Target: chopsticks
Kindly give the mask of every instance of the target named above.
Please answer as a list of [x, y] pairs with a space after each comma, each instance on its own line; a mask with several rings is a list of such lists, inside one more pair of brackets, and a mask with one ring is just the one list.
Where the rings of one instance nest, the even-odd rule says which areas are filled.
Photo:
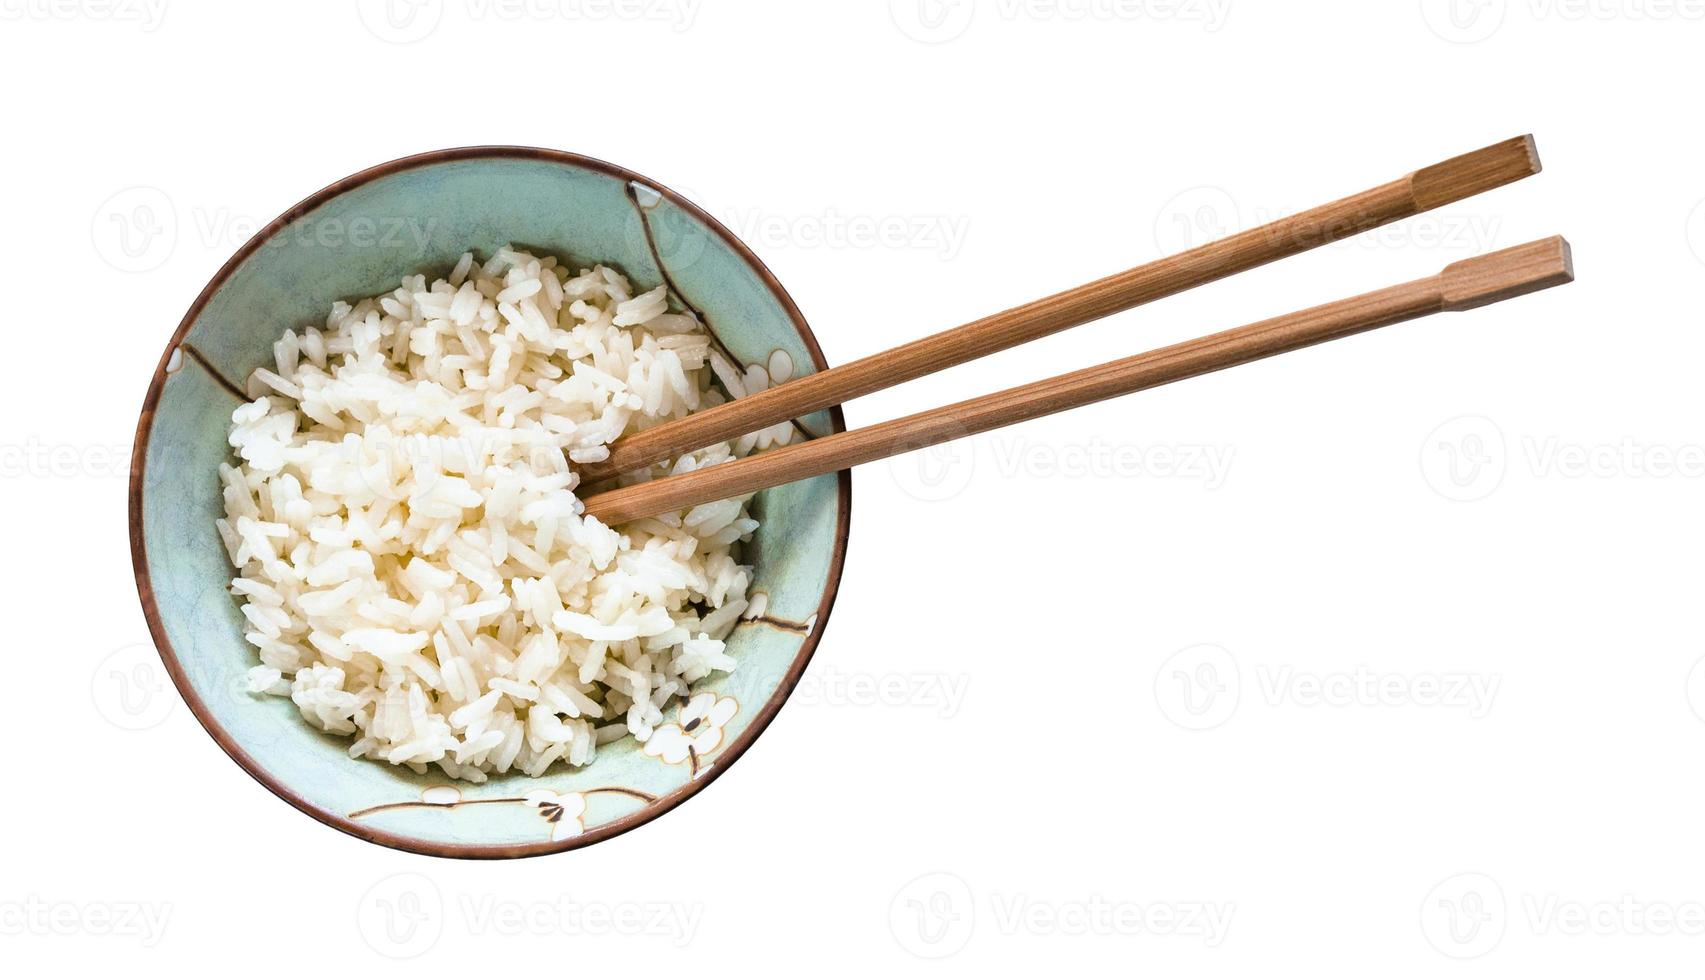
[[710, 408], [614, 441], [607, 460], [578, 466], [583, 485], [588, 486], [641, 467], [818, 410], [1168, 296], [1470, 197], [1538, 173], [1541, 167], [1532, 136], [1521, 136], [1418, 170], [1402, 178], [1319, 207], [857, 360]]
[[585, 499], [586, 513], [609, 525], [719, 500], [826, 473], [1144, 389], [1151, 388], [1380, 327], [1441, 312], [1466, 310], [1570, 282], [1573, 276], [1569, 245], [1559, 236], [1451, 264], [1436, 275], [1196, 339], [1083, 370], [868, 427], [834, 434], [690, 472], [592, 495]]

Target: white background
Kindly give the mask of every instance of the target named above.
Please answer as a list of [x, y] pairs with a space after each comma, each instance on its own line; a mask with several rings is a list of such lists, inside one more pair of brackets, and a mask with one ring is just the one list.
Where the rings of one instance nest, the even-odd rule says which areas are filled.
[[[1705, 670], [1697, 671], [1705, 479], [1697, 289], [1705, 264], [1705, 149], [1696, 106], [1705, 3], [1656, 0], [1426, 2], [900, 0], [855, 4], [449, 0], [351, 4], [0, 0], [9, 363], [0, 422], [7, 513], [6, 757], [0, 955], [25, 969], [297, 973], [315, 963], [361, 973], [408, 953], [445, 976], [484, 968], [766, 976], [787, 970], [935, 977], [975, 969], [1244, 977], [1284, 965], [1335, 976], [1683, 975], [1705, 952]], [[588, 850], [520, 862], [454, 862], [392, 852], [320, 827], [243, 775], [202, 731], [160, 673], [135, 595], [126, 540], [125, 455], [150, 372], [184, 310], [217, 267], [260, 225], [315, 189], [368, 165], [426, 149], [483, 142], [547, 145], [609, 159], [683, 190], [747, 239], [797, 299], [832, 363], [848, 360], [1531, 130], [1549, 169], [1494, 194], [849, 405], [851, 423], [868, 423], [1434, 272], [1451, 260], [1561, 232], [1575, 243], [1579, 283], [1495, 308], [1419, 321], [860, 470], [845, 583], [805, 687], [730, 775], [664, 819]], [[386, 908], [419, 914], [387, 932]]]

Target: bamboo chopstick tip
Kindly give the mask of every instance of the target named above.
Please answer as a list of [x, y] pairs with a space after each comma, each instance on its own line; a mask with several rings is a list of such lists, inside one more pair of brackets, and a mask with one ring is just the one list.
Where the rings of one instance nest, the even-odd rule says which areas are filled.
[[1536, 175], [1544, 170], [1534, 135], [1530, 133], [1507, 141], [1512, 155], [1519, 155], [1522, 159], [1520, 166], [1525, 166], [1527, 171], [1526, 176]]
[[1428, 210], [1521, 180], [1541, 172], [1542, 166], [1534, 137], [1527, 133], [1422, 169], [1410, 175], [1410, 189], [1418, 211]]
[[1553, 243], [1559, 253], [1558, 258], [1561, 269], [1562, 283], [1573, 282], [1575, 278], [1575, 273], [1572, 250], [1572, 245], [1562, 236], [1555, 236], [1547, 241]]
[[1561, 235], [1548, 238], [1450, 264], [1441, 274], [1444, 309], [1456, 311], [1470, 309], [1571, 282], [1575, 279], [1571, 246]]

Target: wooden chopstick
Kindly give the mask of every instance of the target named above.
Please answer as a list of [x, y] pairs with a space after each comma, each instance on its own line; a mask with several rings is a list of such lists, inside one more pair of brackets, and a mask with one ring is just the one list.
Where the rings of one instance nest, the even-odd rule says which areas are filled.
[[607, 460], [577, 466], [585, 485], [806, 414], [1118, 312], [1463, 199], [1538, 173], [1541, 167], [1532, 136], [1520, 136], [1422, 169], [1382, 186], [939, 333], [639, 432], [613, 442]]
[[1559, 236], [1451, 264], [1437, 275], [1185, 342], [1146, 353], [873, 426], [831, 435], [694, 471], [592, 495], [584, 501], [587, 513], [609, 525], [741, 495], [1176, 381], [1437, 312], [1465, 310], [1573, 281], [1569, 245]]

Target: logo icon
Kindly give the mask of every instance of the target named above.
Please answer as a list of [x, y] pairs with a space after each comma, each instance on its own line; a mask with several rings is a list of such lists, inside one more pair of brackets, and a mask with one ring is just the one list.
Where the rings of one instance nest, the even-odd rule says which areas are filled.
[[158, 726], [170, 715], [176, 702], [167, 672], [153, 647], [146, 644], [130, 644], [113, 651], [97, 666], [92, 681], [92, 698], [99, 713], [111, 723], [121, 729], [137, 731]]
[[409, 44], [427, 37], [437, 28], [443, 13], [443, 0], [358, 0], [357, 7], [358, 16], [368, 31], [381, 40], [396, 44]]
[[[635, 206], [625, 228], [629, 243], [641, 252], [654, 252], [657, 262], [666, 270], [677, 271], [691, 267], [704, 254], [709, 243], [709, 232], [690, 212], [671, 203], [665, 207], [662, 192], [636, 181], [628, 186]], [[696, 201], [696, 196], [676, 188], [676, 194], [690, 201]]]
[[958, 38], [969, 28], [975, 13], [975, 0], [888, 0], [891, 19], [901, 32], [916, 41], [930, 44], [943, 43]]
[[890, 472], [901, 490], [916, 500], [931, 503], [949, 500], [963, 492], [972, 481], [976, 468], [976, 446], [958, 433], [949, 434], [930, 442], [900, 447], [898, 452], [888, 459]]
[[1199, 731], [1211, 729], [1223, 724], [1235, 713], [1241, 697], [1241, 673], [1235, 657], [1224, 648], [1210, 644], [1201, 644], [1177, 651], [1161, 664], [1155, 678], [1155, 700], [1162, 713], [1172, 722], [1185, 729]]
[[940, 959], [956, 954], [968, 944], [974, 928], [974, 900], [968, 884], [958, 876], [944, 871], [923, 875], [911, 881], [897, 892], [890, 906], [889, 925], [896, 942], [909, 953], [925, 959]]
[[424, 875], [416, 873], [400, 873], [380, 880], [363, 895], [357, 909], [357, 927], [364, 941], [376, 952], [393, 959], [409, 959], [425, 953], [435, 945], [443, 930], [444, 911], [442, 897], [435, 883]]
[[1705, 200], [1701, 200], [1689, 214], [1686, 225], [1686, 235], [1688, 243], [1696, 259], [1705, 264]]
[[1229, 236], [1241, 228], [1240, 209], [1231, 194], [1220, 187], [1204, 185], [1183, 190], [1162, 206], [1157, 215], [1154, 226], [1155, 244], [1162, 254], [1175, 255]]
[[1452, 501], [1469, 502], [1483, 499], [1499, 488], [1506, 474], [1507, 458], [1504, 434], [1495, 422], [1483, 416], [1462, 416], [1441, 424], [1428, 434], [1421, 447], [1420, 464], [1424, 480], [1439, 494]]
[[139, 186], [119, 191], [108, 198], [96, 209], [91, 228], [91, 237], [97, 253], [112, 267], [121, 271], [134, 273], [150, 271], [162, 265], [170, 256], [175, 247], [177, 235], [177, 213], [171, 198], [163, 191], [155, 187]]
[[1490, 37], [1499, 30], [1506, 16], [1506, 0], [1419, 0], [1422, 17], [1435, 35], [1448, 42], [1460, 44], [1477, 43]]
[[1685, 684], [1686, 696], [1690, 707], [1693, 712], [1701, 721], [1705, 721], [1705, 657], [1701, 657], [1688, 673]]
[[1495, 880], [1485, 874], [1463, 873], [1445, 879], [1428, 892], [1421, 909], [1421, 926], [1428, 943], [1441, 954], [1456, 959], [1472, 959], [1488, 953], [1501, 941], [1506, 925], [1506, 908], [1502, 889]]
[[398, 494], [398, 485], [408, 480], [411, 495], [429, 496], [450, 471], [468, 472], [461, 468], [482, 457], [480, 452], [488, 448], [482, 435], [443, 436], [414, 433], [398, 435], [370, 429], [363, 438], [338, 445], [331, 454], [346, 464], [346, 471], [357, 474], [362, 488], [383, 498]]

